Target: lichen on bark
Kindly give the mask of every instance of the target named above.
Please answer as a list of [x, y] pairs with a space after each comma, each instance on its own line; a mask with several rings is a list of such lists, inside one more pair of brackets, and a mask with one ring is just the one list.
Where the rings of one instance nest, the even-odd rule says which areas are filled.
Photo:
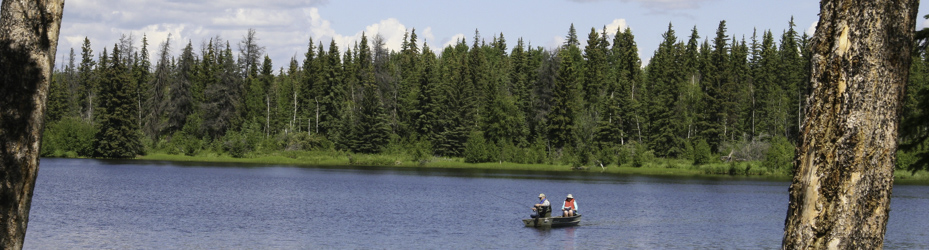
[[789, 192], [790, 198], [783, 241], [783, 249], [858, 248], [873, 249], [882, 247], [889, 209], [896, 149], [896, 135], [900, 107], [908, 74], [918, 0], [896, 1], [885, 0], [871, 1], [822, 0], [820, 18], [812, 43], [811, 78], [812, 90], [807, 101], [809, 107], [800, 140], [795, 173]]

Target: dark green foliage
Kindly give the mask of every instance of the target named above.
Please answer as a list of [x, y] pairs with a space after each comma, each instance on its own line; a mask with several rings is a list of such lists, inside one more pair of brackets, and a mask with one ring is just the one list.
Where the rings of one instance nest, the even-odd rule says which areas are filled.
[[90, 157], [94, 152], [93, 144], [96, 131], [93, 125], [78, 118], [74, 117], [66, 117], [61, 120], [49, 123], [44, 130], [41, 155], [44, 157]]
[[771, 145], [762, 163], [762, 167], [780, 172], [786, 174], [792, 174], [794, 168], [793, 164], [796, 156], [794, 145], [788, 141], [787, 137], [779, 136], [774, 136], [771, 141]]
[[[716, 162], [714, 154], [734, 152], [733, 159], [758, 160], [776, 135], [795, 141], [809, 89], [810, 38], [794, 31], [792, 21], [777, 41], [770, 30], [752, 36], [750, 43], [728, 34], [723, 20], [713, 36], [702, 41], [695, 27], [688, 38], [681, 41], [670, 24], [648, 65], [642, 65], [634, 35], [628, 27], [609, 37], [606, 30], [591, 29], [583, 46], [572, 24], [562, 46], [552, 50], [519, 40], [509, 51], [503, 33], [484, 38], [476, 30], [473, 42], [462, 39], [438, 52], [420, 42], [414, 29], [405, 37], [400, 51], [390, 51], [381, 37], [343, 45], [344, 54], [333, 39], [327, 47], [311, 38], [305, 52], [277, 71], [257, 43], [252, 29], [243, 39], [236, 54], [217, 37], [195, 51], [190, 42], [172, 58], [169, 41], [164, 42], [151, 63], [146, 54], [113, 48], [113, 58], [105, 51], [97, 61], [86, 38], [80, 55], [72, 55], [67, 66], [53, 75], [48, 104], [49, 135], [57, 120], [97, 125], [101, 137], [108, 131], [121, 131], [130, 147], [119, 146], [118, 157], [131, 157], [146, 150], [139, 141], [169, 153], [195, 155], [203, 152], [241, 157], [278, 151], [328, 150], [407, 155], [420, 164], [433, 156], [464, 157], [470, 162], [562, 163], [580, 167], [616, 165], [643, 166], [656, 157], [686, 159], [703, 164]], [[929, 104], [925, 52], [917, 51], [915, 56], [900, 130], [900, 169], [922, 169], [929, 164], [926, 122]], [[779, 168], [734, 165], [717, 168], [741, 174], [775, 171]], [[45, 155], [81, 155], [59, 147], [47, 146]], [[120, 40], [132, 51], [131, 36]], [[147, 38], [143, 38], [141, 52], [148, 51]], [[123, 139], [98, 140], [101, 145]], [[112, 124], [124, 117], [126, 126]], [[113, 145], [91, 149], [116, 149]]]
[[50, 83], [48, 97], [46, 107], [47, 109], [45, 114], [46, 122], [58, 121], [67, 114], [70, 105], [68, 102], [68, 95], [69, 95], [67, 87], [61, 74], [53, 74], [53, 76]]
[[123, 65], [118, 46], [114, 46], [112, 64], [104, 65], [100, 85], [99, 105], [100, 109], [97, 113], [97, 118], [99, 125], [94, 142], [94, 157], [109, 158], [131, 158], [143, 152], [140, 140], [141, 133], [138, 124], [135, 119], [136, 115], [136, 105], [133, 101], [130, 85], [131, 80]]
[[433, 155], [432, 145], [429, 140], [423, 140], [417, 139], [412, 141], [408, 154], [411, 156], [413, 162], [415, 162], [421, 166], [428, 162], [432, 159]]
[[647, 146], [643, 143], [633, 143], [630, 148], [631, 162], [633, 167], [642, 167], [645, 163], [654, 161], [654, 151], [649, 150]]
[[231, 156], [235, 158], [243, 158], [246, 154], [252, 150], [251, 146], [248, 142], [248, 137], [243, 133], [236, 131], [229, 131], [223, 138], [223, 145], [226, 152]]
[[[929, 118], [929, 63], [927, 63], [927, 54], [924, 47], [919, 50], [915, 51], [912, 60], [906, 93], [902, 108], [900, 125], [898, 129], [900, 141], [900, 145], [898, 152], [897, 168], [902, 170], [915, 171], [922, 169], [929, 169], [929, 129], [927, 129]], [[924, 29], [924, 33], [928, 30]]]
[[684, 122], [681, 111], [677, 110], [679, 99], [681, 95], [680, 91], [684, 81], [684, 75], [679, 66], [681, 62], [680, 49], [681, 45], [677, 43], [677, 38], [670, 24], [667, 32], [663, 34], [664, 41], [654, 55], [652, 61], [647, 68], [650, 84], [648, 88], [649, 94], [649, 109], [647, 113], [649, 118], [648, 130], [650, 135], [650, 148], [656, 151], [657, 155], [664, 157], [678, 157], [682, 155], [683, 149], [682, 136], [685, 130], [681, 126]]
[[697, 139], [693, 151], [693, 159], [694, 165], [703, 165], [714, 162], [713, 155], [710, 147], [706, 140], [702, 139]]
[[484, 138], [483, 134], [479, 132], [472, 132], [468, 138], [464, 151], [464, 158], [465, 162], [470, 163], [475, 163], [490, 162], [494, 160], [491, 149], [492, 148]]
[[558, 52], [558, 56], [560, 60], [559, 70], [552, 90], [551, 109], [547, 116], [548, 124], [548, 137], [554, 148], [561, 149], [565, 147], [573, 147], [575, 135], [575, 118], [577, 106], [577, 98], [576, 93], [582, 80], [582, 75], [583, 59], [580, 52], [574, 28], [572, 24], [567, 41]]

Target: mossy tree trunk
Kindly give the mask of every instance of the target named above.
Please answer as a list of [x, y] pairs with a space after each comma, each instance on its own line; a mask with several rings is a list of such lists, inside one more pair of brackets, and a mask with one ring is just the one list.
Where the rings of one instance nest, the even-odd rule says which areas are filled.
[[858, 1], [822, 0], [820, 20], [812, 42], [812, 90], [810, 94], [793, 181], [789, 191], [790, 199], [782, 247], [787, 249], [830, 248], [878, 249], [882, 247], [888, 216], [896, 157], [898, 116], [908, 75], [918, 0], [894, 0]]
[[44, 124], [45, 107], [57, 44], [64, 0], [3, 0], [0, 15], [0, 249], [21, 249], [24, 241], [32, 195], [38, 169], [41, 135]]

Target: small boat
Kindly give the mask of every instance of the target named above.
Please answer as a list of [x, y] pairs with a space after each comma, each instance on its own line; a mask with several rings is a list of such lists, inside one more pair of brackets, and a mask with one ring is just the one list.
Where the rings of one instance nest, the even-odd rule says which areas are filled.
[[570, 217], [544, 217], [538, 218], [522, 219], [526, 227], [560, 227], [575, 226], [579, 224], [582, 215], [578, 215]]

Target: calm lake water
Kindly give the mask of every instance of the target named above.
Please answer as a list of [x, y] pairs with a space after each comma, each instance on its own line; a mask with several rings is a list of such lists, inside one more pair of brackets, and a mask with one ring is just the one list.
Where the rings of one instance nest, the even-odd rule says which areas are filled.
[[[788, 199], [788, 182], [724, 178], [668, 178], [574, 173], [536, 174], [515, 172], [370, 168], [334, 169], [204, 163], [182, 163], [72, 159], [42, 159], [25, 242], [25, 249], [288, 249], [507, 248], [603, 248], [688, 249], [699, 248], [774, 249], [780, 246]], [[889, 249], [929, 249], [929, 186], [896, 185], [885, 245]], [[547, 193], [556, 207], [569, 192], [576, 197], [583, 219], [578, 227], [543, 230], [523, 227], [521, 219], [527, 218], [538, 193]]]

